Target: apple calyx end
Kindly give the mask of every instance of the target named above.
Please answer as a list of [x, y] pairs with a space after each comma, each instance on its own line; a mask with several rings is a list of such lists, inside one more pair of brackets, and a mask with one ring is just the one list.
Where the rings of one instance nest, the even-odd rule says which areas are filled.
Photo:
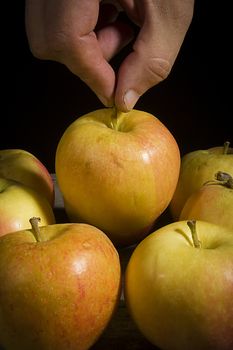
[[40, 232], [39, 226], [38, 223], [42, 220], [38, 217], [33, 217], [29, 219], [29, 221], [32, 227], [32, 232], [37, 242], [42, 242], [42, 238]]
[[220, 171], [218, 171], [215, 175], [215, 177], [219, 184], [231, 189], [233, 189], [233, 180], [232, 176], [228, 173]]
[[206, 181], [203, 185], [203, 186], [208, 185], [218, 185], [223, 186], [230, 189], [233, 189], [233, 177], [228, 173], [220, 171], [219, 171], [214, 175], [215, 179], [213, 180]]
[[187, 224], [189, 227], [191, 232], [193, 244], [195, 248], [201, 248], [201, 243], [199, 239], [198, 238], [196, 227], [196, 220], [189, 220], [188, 219]]

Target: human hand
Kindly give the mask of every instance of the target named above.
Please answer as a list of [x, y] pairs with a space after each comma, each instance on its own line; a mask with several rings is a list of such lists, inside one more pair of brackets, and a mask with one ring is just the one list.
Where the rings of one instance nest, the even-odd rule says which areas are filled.
[[[35, 57], [57, 61], [64, 64], [76, 75], [80, 77], [96, 94], [106, 107], [114, 105], [120, 110], [125, 111], [132, 109], [140, 96], [144, 94], [147, 90], [166, 78], [170, 72], [181, 46], [192, 19], [194, 4], [194, 0], [128, 0], [110, 1], [114, 6], [98, 0], [26, 0], [25, 19], [28, 39], [31, 50]], [[132, 51], [122, 62], [117, 73], [115, 73], [109, 62], [121, 49], [133, 39], [133, 31], [129, 25], [118, 20], [118, 14], [119, 6], [123, 9], [131, 21], [140, 27], [139, 33], [135, 39]]]

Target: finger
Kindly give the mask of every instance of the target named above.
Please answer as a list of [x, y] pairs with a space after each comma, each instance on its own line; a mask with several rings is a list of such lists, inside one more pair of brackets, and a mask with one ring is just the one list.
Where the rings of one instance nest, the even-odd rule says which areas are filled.
[[112, 68], [105, 59], [94, 30], [98, 20], [99, 6], [99, 0], [52, 0], [46, 1], [27, 0], [27, 31], [31, 49], [34, 56], [41, 59], [52, 60], [62, 63], [66, 66], [89, 86], [106, 106], [111, 106], [113, 102], [115, 83], [115, 74]]
[[174, 61], [174, 59], [166, 58], [166, 55], [161, 53], [160, 55], [158, 52], [158, 57], [147, 54], [140, 51], [136, 49], [124, 60], [119, 69], [117, 80], [117, 85], [115, 95], [115, 104], [118, 109], [124, 111], [128, 111], [134, 107], [138, 100], [146, 91], [160, 82], [166, 78], [169, 74]]
[[97, 96], [106, 107], [111, 107], [114, 103], [115, 77], [115, 73], [110, 64], [106, 60], [104, 56], [101, 48], [94, 32], [88, 34], [74, 39], [73, 43], [69, 45], [69, 49], [64, 51], [65, 55], [60, 56], [60, 62], [64, 63], [69, 69], [73, 73], [86, 83]]
[[[128, 55], [122, 63], [118, 73], [116, 90], [115, 95], [115, 104], [117, 108], [123, 111], [127, 111], [133, 108], [139, 97], [143, 94], [150, 88], [165, 79], [169, 74], [174, 63], [192, 18], [192, 0], [186, 0], [188, 14], [185, 16], [183, 15], [184, 7], [178, 8], [161, 8], [151, 1], [144, 2], [144, 19], [143, 24], [135, 43], [133, 47], [133, 52]], [[164, 1], [163, 6], [172, 2]]]
[[103, 28], [96, 33], [97, 35], [98, 41], [102, 51], [104, 58], [108, 61], [112, 59], [120, 50], [130, 43], [130, 42], [134, 37], [134, 32], [132, 26], [120, 20], [117, 20], [116, 22]]

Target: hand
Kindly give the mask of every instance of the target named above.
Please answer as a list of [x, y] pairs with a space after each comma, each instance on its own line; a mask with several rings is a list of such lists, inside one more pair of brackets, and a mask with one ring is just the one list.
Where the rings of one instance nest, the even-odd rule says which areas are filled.
[[[98, 0], [26, 0], [26, 10], [25, 15], [27, 36], [31, 50], [35, 57], [57, 61], [66, 65], [71, 71], [82, 79], [96, 94], [106, 107], [115, 104], [118, 109], [124, 111], [132, 109], [140, 96], [152, 87], [167, 77], [174, 63], [192, 19], [194, 4], [194, 0], [125, 0], [113, 1], [109, 4]], [[133, 39], [133, 31], [129, 23], [122, 23], [118, 18], [119, 9], [124, 10], [130, 20], [140, 28], [139, 33], [135, 39], [132, 52], [122, 61], [117, 76], [108, 61]]]

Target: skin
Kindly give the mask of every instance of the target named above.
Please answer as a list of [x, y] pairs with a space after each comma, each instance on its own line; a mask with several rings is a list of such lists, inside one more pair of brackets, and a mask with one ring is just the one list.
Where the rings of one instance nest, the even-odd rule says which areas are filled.
[[0, 236], [7, 234], [7, 233], [25, 229], [29, 229], [31, 226], [29, 221], [30, 217], [37, 216], [41, 218], [40, 226], [41, 225], [55, 224], [55, 217], [51, 206], [45, 197], [40, 194], [29, 187], [15, 181], [2, 178], [0, 178]]
[[112, 316], [119, 300], [120, 282], [120, 266], [118, 253], [108, 238], [101, 232], [92, 226], [81, 224], [59, 224], [40, 228], [40, 236], [43, 242], [37, 242], [31, 229], [6, 235], [0, 239], [0, 343], [7, 349], [33, 349], [86, 350], [90, 348], [102, 333]]
[[188, 199], [185, 204], [181, 212], [180, 216], [180, 220], [189, 219], [195, 219], [207, 221], [227, 227], [233, 231], [233, 210], [232, 206], [233, 202], [233, 187], [229, 188], [222, 185], [217, 181], [204, 185], [198, 190], [193, 193]]
[[[118, 110], [127, 111], [132, 109], [139, 97], [149, 89], [163, 80], [169, 75], [192, 19], [194, 6], [194, 0], [128, 0], [110, 1], [88, 0], [26, 0], [25, 19], [27, 36], [31, 50], [35, 57], [42, 59], [57, 61], [67, 66], [69, 70], [82, 79], [96, 94], [106, 106], [116, 106]], [[132, 50], [123, 60], [117, 73], [114, 71], [109, 61], [129, 42], [133, 42]], [[118, 17], [119, 10], [124, 10], [129, 20], [122, 22]], [[138, 33], [135, 38], [135, 24], [138, 28]]]
[[233, 290], [233, 231], [226, 228], [202, 221], [197, 221], [197, 229], [198, 239], [201, 243], [201, 248], [194, 247], [191, 232], [186, 221], [179, 221], [163, 227], [147, 237], [137, 246], [131, 257], [126, 270], [124, 287], [126, 304], [133, 319], [146, 338], [159, 348], [170, 350], [231, 350], [233, 346], [233, 300], [232, 296]]
[[118, 245], [125, 245], [132, 244], [140, 240], [148, 233], [155, 221], [167, 207], [172, 197], [178, 180], [180, 163], [180, 155], [178, 146], [174, 138], [166, 127], [154, 116], [145, 112], [134, 110], [128, 113], [119, 113], [116, 117], [114, 109], [100, 109], [79, 118], [67, 128], [57, 147], [55, 164], [57, 180], [64, 199], [65, 208], [71, 221], [84, 222], [90, 223], [100, 228]]
[[199, 150], [188, 153], [181, 158], [181, 166], [179, 178], [176, 190], [169, 206], [172, 215], [174, 220], [178, 220], [180, 214], [186, 201], [190, 195], [203, 186], [204, 183], [214, 178], [215, 174], [219, 171], [222, 171], [228, 173], [233, 177], [233, 148], [229, 148], [226, 154], [223, 153], [223, 147], [215, 147], [207, 150]]
[[43, 194], [47, 199], [52, 206], [54, 205], [54, 185], [50, 174], [45, 166], [43, 165], [39, 159], [29, 152], [19, 149], [5, 149], [0, 151], [0, 177], [2, 177], [14, 180], [24, 184]]

